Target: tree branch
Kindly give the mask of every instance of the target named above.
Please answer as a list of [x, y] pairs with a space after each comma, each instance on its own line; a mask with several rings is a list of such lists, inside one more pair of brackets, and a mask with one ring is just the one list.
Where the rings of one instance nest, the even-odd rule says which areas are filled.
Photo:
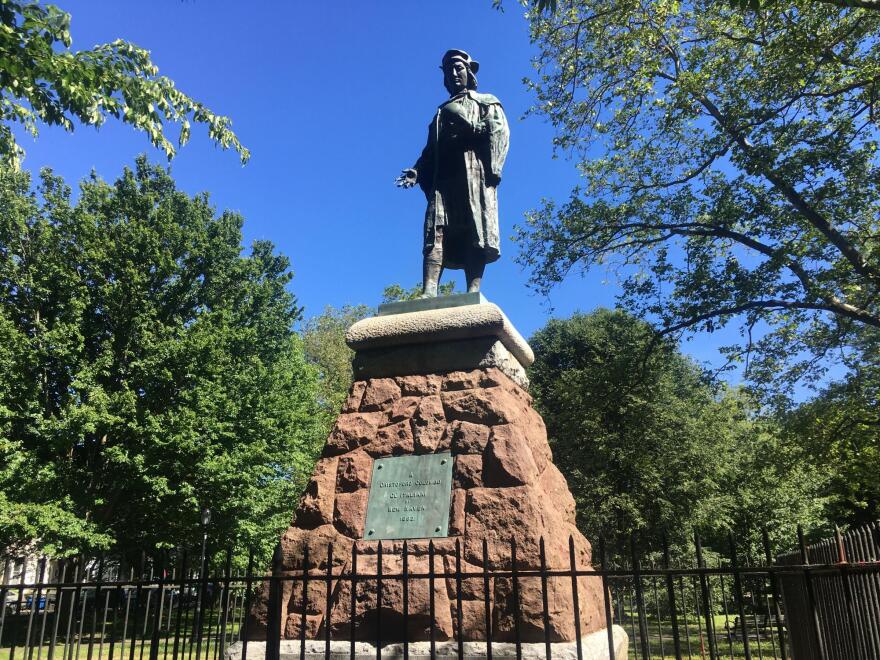
[[659, 230], [685, 236], [694, 235], [727, 238], [752, 249], [772, 259], [779, 259], [792, 272], [802, 285], [805, 293], [824, 303], [824, 309], [866, 324], [880, 327], [880, 317], [868, 311], [841, 300], [836, 296], [823, 291], [817, 287], [805, 269], [790, 255], [780, 249], [772, 247], [745, 234], [722, 227], [697, 223], [670, 224], [666, 223], [629, 223], [620, 227], [624, 229]]
[[867, 9], [876, 11], [880, 11], [880, 0], [818, 0], [821, 2], [843, 8], [856, 8]]
[[[754, 309], [797, 309], [823, 311], [838, 313], [827, 305], [802, 301], [790, 301], [774, 299], [753, 301], [738, 305], [714, 309], [675, 324], [666, 326], [657, 332], [662, 336], [671, 334], [687, 328], [704, 321], [722, 316], [739, 314]], [[880, 329], [880, 319], [872, 318], [866, 323]]]
[[724, 156], [729, 149], [732, 143], [728, 141], [724, 146], [710, 153], [707, 159], [686, 174], [677, 179], [658, 183], [639, 185], [635, 185], [630, 188], [631, 192], [636, 193], [652, 189], [673, 187], [677, 185], [681, 185], [690, 181], [700, 175], [714, 163], [719, 158]]
[[[804, 197], [767, 163], [759, 157], [753, 157], [752, 161], [756, 168], [803, 216], [815, 228], [833, 245], [841, 252], [857, 273], [879, 285], [880, 285], [880, 270], [869, 264], [859, 250], [838, 230], [832, 226], [827, 219], [808, 203]], [[735, 129], [717, 106], [705, 96], [697, 95], [695, 97], [743, 151], [751, 156], [755, 150], [754, 146], [739, 130]]]

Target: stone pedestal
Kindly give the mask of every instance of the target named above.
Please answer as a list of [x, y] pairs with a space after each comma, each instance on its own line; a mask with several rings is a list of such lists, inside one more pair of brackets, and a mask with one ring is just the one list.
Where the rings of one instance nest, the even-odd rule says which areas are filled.
[[[292, 575], [307, 571], [326, 574], [327, 545], [333, 543], [333, 573], [348, 572], [353, 546], [358, 552], [358, 573], [376, 573], [378, 541], [362, 540], [374, 459], [392, 456], [450, 452], [454, 462], [447, 538], [434, 538], [436, 578], [434, 592], [436, 641], [452, 640], [460, 629], [467, 642], [486, 639], [483, 579], [462, 580], [462, 625], [457, 621], [456, 582], [441, 573], [454, 571], [456, 541], [461, 545], [461, 571], [511, 570], [511, 539], [516, 541], [518, 570], [540, 569], [539, 541], [543, 536], [547, 569], [570, 569], [569, 541], [571, 537], [578, 569], [591, 566], [591, 545], [575, 527], [575, 503], [562, 474], [553, 463], [543, 421], [531, 404], [524, 368], [534, 359], [530, 348], [496, 305], [467, 293], [475, 304], [462, 304], [460, 295], [447, 300], [459, 306], [437, 307], [443, 300], [421, 301], [380, 310], [380, 315], [354, 324], [346, 339], [355, 352], [355, 382], [324, 448], [289, 529], [282, 538], [285, 573]], [[306, 637], [321, 639], [328, 624], [334, 639], [350, 638], [351, 583], [342, 579], [334, 584], [328, 613], [324, 583], [313, 583], [305, 603]], [[549, 626], [551, 642], [571, 642], [576, 637], [571, 579], [567, 576], [547, 579]], [[523, 642], [544, 642], [543, 605], [540, 578], [527, 577], [519, 579], [520, 633]], [[493, 640], [506, 643], [514, 640], [514, 595], [510, 577], [491, 578], [489, 590]], [[588, 635], [606, 628], [600, 579], [579, 577], [578, 584], [581, 635]], [[412, 580], [409, 589], [409, 641], [429, 640], [429, 594], [427, 580]], [[376, 581], [368, 580], [357, 584], [354, 638], [375, 641]], [[383, 634], [403, 636], [401, 580], [385, 580], [381, 602]], [[286, 583], [282, 606], [282, 637], [296, 640], [302, 624], [303, 600], [300, 583]], [[427, 572], [428, 539], [408, 539], [409, 572]], [[400, 573], [402, 541], [383, 541], [383, 574]], [[265, 600], [253, 609], [251, 631], [265, 635]], [[308, 565], [302, 562], [306, 545], [310, 548]]]
[[[614, 655], [610, 657], [606, 630], [601, 630], [585, 636], [581, 639], [581, 656], [587, 660], [628, 660], [628, 636], [621, 626], [614, 625], [613, 629]], [[301, 643], [297, 640], [282, 640], [280, 651], [280, 660], [323, 660], [325, 656], [325, 642], [320, 640], [306, 640], [305, 655], [301, 655]], [[577, 642], [571, 641], [551, 643], [551, 657], [555, 660], [577, 660]], [[488, 657], [486, 641], [471, 641], [463, 644], [463, 660], [482, 660]], [[523, 643], [521, 647], [521, 659], [526, 660], [543, 660], [546, 656], [546, 648], [544, 643]], [[351, 657], [349, 641], [331, 641], [330, 660], [347, 660]], [[435, 658], [458, 658], [458, 646], [456, 641], [438, 642], [435, 647]], [[431, 658], [429, 641], [409, 643], [408, 656], [411, 660]], [[355, 660], [374, 660], [377, 656], [375, 645], [369, 642], [355, 642]], [[517, 658], [515, 644], [506, 642], [492, 644], [492, 658]], [[393, 643], [382, 647], [382, 659], [391, 660], [404, 658], [403, 643]], [[249, 642], [247, 657], [258, 659], [263, 658], [265, 653], [265, 642]], [[229, 647], [226, 656], [228, 660], [242, 660], [242, 643], [238, 642]]]

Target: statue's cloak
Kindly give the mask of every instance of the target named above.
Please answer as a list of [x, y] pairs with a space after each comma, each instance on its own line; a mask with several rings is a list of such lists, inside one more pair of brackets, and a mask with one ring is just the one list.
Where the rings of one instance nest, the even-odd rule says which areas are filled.
[[468, 254], [481, 254], [485, 263], [493, 262], [500, 257], [500, 242], [497, 199], [497, 190], [509, 146], [509, 129], [500, 101], [492, 95], [466, 90], [440, 105], [429, 127], [427, 144], [414, 167], [418, 174], [418, 182], [428, 200], [424, 231], [424, 252], [430, 252], [434, 245], [437, 228], [443, 227], [444, 238], [443, 268], [463, 268]]

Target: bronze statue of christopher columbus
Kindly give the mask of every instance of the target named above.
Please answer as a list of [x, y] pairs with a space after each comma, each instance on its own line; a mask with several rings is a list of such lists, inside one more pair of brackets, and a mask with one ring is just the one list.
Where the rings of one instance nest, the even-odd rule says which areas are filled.
[[445, 87], [451, 96], [440, 105], [429, 127], [427, 143], [414, 167], [403, 170], [395, 184], [406, 189], [418, 184], [427, 197], [424, 231], [423, 297], [435, 297], [443, 268], [464, 269], [469, 293], [479, 291], [485, 265], [498, 259], [500, 255], [497, 191], [509, 145], [509, 128], [501, 104], [495, 96], [476, 92], [479, 66], [465, 51], [452, 49], [444, 54], [441, 65]]

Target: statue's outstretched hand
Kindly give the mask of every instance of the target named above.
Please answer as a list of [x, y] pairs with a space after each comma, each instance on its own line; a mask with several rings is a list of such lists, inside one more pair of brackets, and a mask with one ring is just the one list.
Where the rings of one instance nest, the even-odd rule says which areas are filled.
[[395, 185], [405, 189], [413, 187], [417, 182], [417, 170], [410, 168], [402, 170], [401, 174], [395, 181]]

